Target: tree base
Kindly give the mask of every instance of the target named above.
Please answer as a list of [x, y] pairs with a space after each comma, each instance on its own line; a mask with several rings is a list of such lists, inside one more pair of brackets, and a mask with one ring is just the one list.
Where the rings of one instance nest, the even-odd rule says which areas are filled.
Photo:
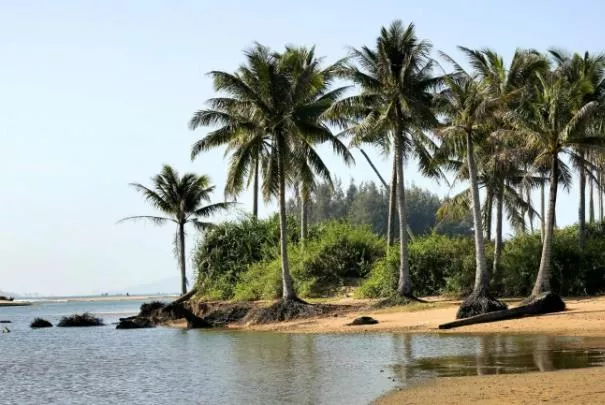
[[245, 322], [253, 324], [262, 324], [287, 321], [291, 320], [309, 318], [323, 315], [344, 309], [342, 305], [316, 304], [309, 304], [297, 298], [292, 299], [283, 299], [276, 302], [268, 307], [257, 308], [250, 311], [244, 320]]
[[559, 296], [551, 292], [547, 292], [533, 298], [530, 303], [515, 308], [491, 312], [474, 316], [469, 318], [465, 318], [439, 325], [439, 329], [449, 329], [462, 326], [520, 318], [526, 316], [533, 316], [547, 313], [563, 311], [566, 306]]
[[559, 295], [552, 292], [548, 291], [535, 296], [533, 295], [523, 300], [520, 305], [524, 306], [526, 305], [530, 305], [535, 308], [536, 313], [544, 313], [557, 312], [564, 311], [566, 307], [564, 302]]
[[456, 315], [456, 319], [460, 319], [472, 317], [478, 315], [485, 314], [490, 312], [499, 311], [507, 309], [507, 305], [493, 297], [488, 293], [473, 293], [468, 297], [466, 298], [459, 308]]

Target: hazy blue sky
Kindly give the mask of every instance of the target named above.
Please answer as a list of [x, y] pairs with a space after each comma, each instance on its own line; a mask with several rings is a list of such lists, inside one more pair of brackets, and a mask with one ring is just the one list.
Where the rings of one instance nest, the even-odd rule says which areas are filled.
[[[381, 26], [395, 19], [416, 23], [419, 36], [432, 40], [435, 48], [457, 56], [455, 46], [493, 47], [508, 58], [517, 46], [543, 50], [555, 46], [579, 51], [603, 49], [605, 5], [597, 1], [372, 1], [138, 1], [0, 1], [0, 290], [52, 294], [100, 293], [178, 276], [170, 244], [175, 230], [140, 224], [115, 224], [121, 217], [153, 212], [128, 185], [129, 181], [146, 182], [166, 162], [183, 171], [208, 172], [219, 190], [215, 199], [222, 199], [225, 166], [221, 152], [205, 154], [192, 163], [189, 159], [190, 145], [206, 131], [189, 132], [186, 125], [193, 111], [214, 95], [207, 72], [211, 70], [233, 71], [242, 61], [242, 51], [256, 41], [278, 49], [286, 44], [317, 45], [317, 52], [331, 62], [345, 55], [346, 47], [373, 43]], [[346, 168], [325, 153], [336, 174], [346, 185], [350, 178], [375, 180], [361, 156], [355, 168]], [[577, 210], [574, 189], [571, 196], [563, 193], [559, 202], [559, 225], [573, 222]], [[408, 181], [447, 194], [447, 190], [412, 173]], [[241, 196], [241, 209], [249, 209], [248, 194]], [[387, 174], [388, 163], [379, 159], [380, 169]]]

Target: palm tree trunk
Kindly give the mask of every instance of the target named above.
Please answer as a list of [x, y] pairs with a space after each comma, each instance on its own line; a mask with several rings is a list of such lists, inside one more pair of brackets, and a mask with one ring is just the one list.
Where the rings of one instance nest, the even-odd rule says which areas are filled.
[[278, 153], [278, 177], [279, 185], [278, 189], [279, 197], [279, 209], [280, 231], [280, 249], [282, 273], [282, 298], [285, 300], [289, 300], [296, 299], [296, 295], [294, 290], [292, 278], [289, 269], [287, 246], [287, 228], [286, 205], [286, 193], [285, 174], [283, 158], [280, 150]]
[[[402, 146], [397, 142], [395, 146], [396, 176], [396, 199], [399, 217], [399, 249], [400, 255], [399, 276], [397, 292], [400, 296], [412, 297], [412, 287], [409, 270], [408, 259], [408, 249], [407, 242], [408, 238], [406, 225], [407, 225], [404, 184], [403, 155]], [[402, 135], [400, 131], [400, 136]]]
[[477, 168], [475, 163], [471, 132], [469, 131], [466, 135], [467, 152], [468, 166], [470, 175], [472, 202], [472, 209], [474, 225], [476, 268], [475, 282], [474, 287], [473, 294], [478, 294], [487, 293], [489, 286], [489, 275], [487, 271], [482, 226], [480, 200], [477, 176]]
[[530, 231], [533, 235], [534, 231], [534, 211], [532, 203], [531, 192], [531, 186], [527, 185], [526, 188], [526, 192], [528, 208], [528, 216], [530, 227]]
[[550, 290], [551, 262], [554, 224], [558, 183], [558, 155], [554, 153], [552, 161], [552, 167], [550, 177], [549, 199], [547, 217], [545, 225], [545, 231], [539, 270], [535, 284], [532, 292], [532, 296], [536, 296], [542, 293]]
[[582, 161], [582, 165], [579, 170], [579, 201], [578, 212], [579, 234], [579, 245], [582, 249], [584, 247], [585, 237], [586, 222], [585, 213], [585, 204], [586, 174], [583, 165], [583, 160], [585, 156], [583, 150], [580, 154]]
[[382, 184], [385, 188], [386, 189], [388, 189], [388, 185], [372, 161], [364, 150], [360, 148], [360, 151], [367, 161], [379, 179]]
[[186, 262], [185, 247], [185, 238], [184, 223], [179, 223], [178, 228], [178, 247], [179, 263], [181, 275], [181, 292], [183, 295], [187, 293]]
[[541, 241], [544, 242], [545, 228], [546, 217], [545, 216], [545, 182], [541, 180], [540, 187], [540, 192], [541, 190], [540, 199], [540, 213], [541, 219], [540, 217], [541, 223]]
[[502, 231], [503, 219], [503, 184], [501, 187], [496, 198], [496, 224], [495, 235], [494, 256], [492, 273], [492, 277], [495, 277], [498, 273], [500, 265], [500, 261], [502, 250], [502, 237], [503, 229]]
[[301, 214], [301, 222], [300, 229], [301, 233], [300, 238], [302, 244], [304, 244], [308, 234], [308, 201], [305, 195], [304, 190], [301, 194], [300, 206], [301, 208], [300, 216]]
[[598, 196], [599, 218], [599, 222], [603, 222], [603, 214], [604, 216], [603, 207], [603, 179], [602, 172], [599, 168], [598, 173], [597, 188]]
[[484, 208], [487, 210], [487, 214], [485, 228], [485, 238], [489, 241], [490, 241], [492, 237], [491, 233], [492, 227], [492, 221], [493, 205], [494, 197], [492, 193], [488, 191], [488, 195], [486, 201], [486, 205], [488, 205]]
[[389, 190], [389, 205], [388, 209], [387, 230], [387, 248], [393, 244], [394, 238], [394, 228], [395, 218], [397, 207], [397, 157], [395, 156], [393, 160], [393, 168], [392, 173], [391, 184]]
[[589, 221], [591, 224], [595, 222], [595, 214], [594, 193], [594, 180], [591, 172], [591, 176], [589, 180]]
[[259, 189], [259, 161], [258, 157], [255, 161], [254, 166], [253, 192], [253, 218], [257, 219], [258, 217], [258, 211]]

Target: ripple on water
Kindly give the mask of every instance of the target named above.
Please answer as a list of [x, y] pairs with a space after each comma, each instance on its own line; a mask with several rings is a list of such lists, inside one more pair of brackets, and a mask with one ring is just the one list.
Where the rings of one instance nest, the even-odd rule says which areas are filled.
[[[530, 371], [595, 366], [604, 362], [603, 340], [538, 336], [513, 336], [413, 335], [399, 334], [309, 335], [213, 331], [186, 331], [164, 328], [132, 330], [115, 330], [111, 324], [120, 316], [136, 312], [141, 302], [124, 303], [57, 303], [15, 308], [0, 308], [0, 319], [13, 320], [10, 334], [0, 334], [0, 352], [3, 368], [0, 378], [0, 404], [179, 404], [365, 404], [395, 387], [442, 375], [469, 375]], [[86, 311], [103, 315], [108, 326], [87, 328], [55, 328], [32, 330], [27, 326], [35, 316], [42, 316], [56, 323], [61, 316]]]

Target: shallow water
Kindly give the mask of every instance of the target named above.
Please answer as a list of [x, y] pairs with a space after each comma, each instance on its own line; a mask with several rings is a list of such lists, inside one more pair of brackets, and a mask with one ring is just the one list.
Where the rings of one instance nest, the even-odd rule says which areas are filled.
[[[605, 341], [597, 339], [569, 338], [538, 336], [484, 336], [401, 334], [309, 335], [191, 330], [187, 331], [165, 328], [134, 330], [115, 330], [112, 324], [118, 317], [136, 313], [141, 301], [84, 303], [76, 302], [47, 303], [26, 307], [0, 307], [0, 320], [11, 320], [11, 333], [0, 334], [0, 404], [244, 404], [366, 404], [391, 389], [436, 376], [518, 372], [601, 365], [605, 360]], [[55, 328], [32, 330], [28, 326], [33, 317], [40, 316], [56, 323], [62, 315], [88, 311], [104, 318], [108, 326], [87, 328]]]

